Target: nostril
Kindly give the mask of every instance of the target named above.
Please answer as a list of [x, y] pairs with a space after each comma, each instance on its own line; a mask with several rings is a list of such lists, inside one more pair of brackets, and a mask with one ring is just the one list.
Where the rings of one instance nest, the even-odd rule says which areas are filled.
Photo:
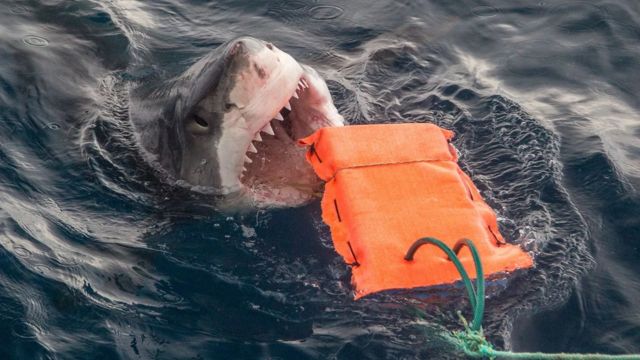
[[245, 51], [246, 46], [243, 41], [242, 42], [241, 40], [234, 43], [229, 51], [229, 55], [231, 56], [244, 53]]

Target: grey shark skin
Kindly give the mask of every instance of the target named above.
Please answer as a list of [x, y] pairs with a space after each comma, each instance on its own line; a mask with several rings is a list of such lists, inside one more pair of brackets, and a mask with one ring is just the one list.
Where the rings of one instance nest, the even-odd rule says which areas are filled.
[[295, 141], [324, 126], [342, 126], [344, 121], [334, 105], [325, 82], [313, 68], [300, 64], [289, 55], [270, 43], [250, 37], [241, 37], [221, 46], [198, 61], [177, 78], [154, 89], [140, 90], [133, 89], [129, 113], [137, 140], [145, 158], [175, 184], [200, 192], [219, 195], [235, 201], [237, 206], [273, 207], [302, 205], [312, 199], [319, 186], [319, 181], [304, 160], [303, 150], [296, 146]]

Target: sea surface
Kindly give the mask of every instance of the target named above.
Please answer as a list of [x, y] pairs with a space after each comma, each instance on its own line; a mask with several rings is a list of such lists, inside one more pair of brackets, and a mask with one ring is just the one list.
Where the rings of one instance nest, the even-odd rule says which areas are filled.
[[432, 122], [454, 131], [463, 169], [470, 175], [498, 216], [504, 237], [534, 253], [536, 266], [498, 283], [488, 295], [484, 329], [494, 346], [517, 351], [640, 353], [640, 3], [636, 0], [547, 1], [497, 0], [305, 1], [69, 0], [0, 0], [0, 359], [457, 359], [465, 357], [442, 336], [461, 327], [455, 312], [470, 313], [460, 286], [435, 291], [382, 294], [354, 302], [349, 268], [333, 250], [328, 228], [322, 223], [318, 201], [301, 208], [252, 212], [239, 215], [219, 214], [209, 198], [172, 187], [157, 178], [138, 153], [127, 117], [128, 83], [174, 77], [206, 53], [238, 35], [250, 35], [270, 41], [299, 60], [316, 68], [327, 80], [337, 107], [350, 124], [389, 122]]

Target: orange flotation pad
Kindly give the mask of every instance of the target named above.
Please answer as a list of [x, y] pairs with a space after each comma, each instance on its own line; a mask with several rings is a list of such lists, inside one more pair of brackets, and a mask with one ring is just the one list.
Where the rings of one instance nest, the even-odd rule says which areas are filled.
[[[433, 247], [426, 247], [416, 253], [413, 262], [403, 259], [410, 246], [419, 238], [436, 237], [452, 247], [461, 238], [471, 239], [478, 248], [486, 275], [511, 271], [532, 266], [532, 258], [518, 246], [506, 244], [498, 229], [495, 213], [484, 201], [470, 179], [458, 166], [456, 150], [449, 143], [454, 133], [431, 124], [379, 124], [324, 128], [301, 140], [300, 144], [308, 147], [306, 158], [320, 178], [326, 181], [324, 195], [321, 203], [323, 219], [330, 227], [335, 249], [352, 268], [352, 279], [356, 298], [384, 290], [417, 288], [450, 283], [460, 280], [460, 276], [454, 265], [443, 252]], [[469, 249], [463, 249], [459, 255], [462, 263], [469, 274], [476, 274]]]

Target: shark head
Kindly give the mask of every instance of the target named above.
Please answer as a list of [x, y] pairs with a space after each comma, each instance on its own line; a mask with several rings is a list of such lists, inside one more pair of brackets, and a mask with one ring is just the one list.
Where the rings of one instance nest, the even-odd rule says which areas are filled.
[[301, 64], [271, 43], [249, 37], [243, 37], [231, 41], [199, 60], [177, 79], [171, 89], [154, 94], [154, 106], [164, 110], [153, 112], [154, 116], [136, 116], [134, 111], [131, 115], [138, 132], [148, 132], [138, 136], [147, 152], [180, 184], [199, 190], [211, 191], [224, 195], [241, 194], [257, 207], [296, 206], [309, 201], [318, 190], [319, 181], [304, 160], [304, 150], [296, 146], [296, 140], [309, 135], [321, 127], [342, 126], [344, 121], [334, 105], [326, 83], [313, 68]]

